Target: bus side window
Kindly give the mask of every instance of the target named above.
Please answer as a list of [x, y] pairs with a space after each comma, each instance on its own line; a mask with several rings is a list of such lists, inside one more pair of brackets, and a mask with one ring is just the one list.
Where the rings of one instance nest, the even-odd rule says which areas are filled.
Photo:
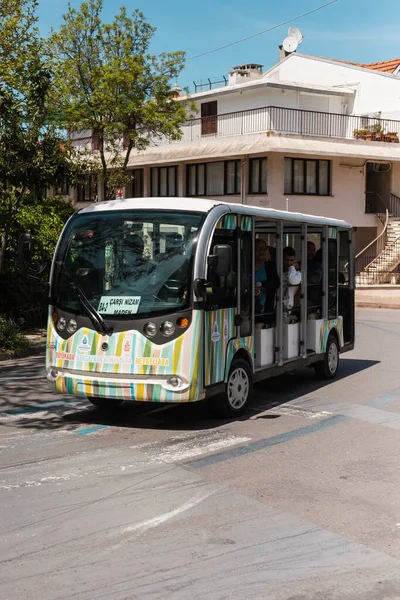
[[209, 281], [210, 285], [207, 289], [207, 309], [212, 310], [235, 307], [237, 306], [237, 236], [236, 231], [230, 230], [216, 230], [213, 237], [210, 250], [211, 254], [215, 245], [229, 245], [232, 249], [232, 272], [227, 276], [219, 276], [212, 274], [209, 268]]

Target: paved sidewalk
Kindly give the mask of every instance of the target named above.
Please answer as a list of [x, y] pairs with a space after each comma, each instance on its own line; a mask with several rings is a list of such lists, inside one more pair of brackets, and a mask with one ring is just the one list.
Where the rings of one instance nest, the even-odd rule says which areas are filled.
[[372, 285], [368, 286], [358, 286], [355, 293], [355, 302], [357, 307], [368, 308], [379, 308], [400, 309], [400, 286], [396, 285], [379, 285], [375, 286]]

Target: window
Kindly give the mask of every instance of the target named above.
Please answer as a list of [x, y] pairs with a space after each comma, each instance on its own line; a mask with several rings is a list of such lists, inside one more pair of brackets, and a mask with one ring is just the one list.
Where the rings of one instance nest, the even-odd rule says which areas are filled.
[[60, 185], [55, 188], [55, 194], [58, 195], [65, 196], [69, 195], [69, 183], [67, 179], [64, 179]]
[[217, 134], [217, 129], [218, 125], [217, 120], [217, 101], [201, 103], [201, 136], [208, 135]]
[[[57, 251], [57, 260], [64, 263], [74, 279], [78, 281], [93, 308], [110, 318], [119, 313], [119, 318], [131, 318], [161, 313], [168, 310], [171, 314], [190, 306], [190, 294], [196, 238], [204, 218], [204, 214], [193, 212], [180, 212], [131, 210], [100, 213], [76, 214], [68, 224]], [[57, 261], [52, 288], [55, 303], [59, 306], [81, 315], [86, 313], [82, 306], [76, 291]], [[120, 298], [120, 303], [112, 309], [112, 298]], [[128, 297], [136, 302], [124, 302]]]
[[177, 166], [172, 166], [168, 167], [155, 167], [151, 169], [151, 197], [173, 197], [177, 195]]
[[134, 169], [132, 172], [132, 197], [134, 198], [138, 198], [143, 197], [143, 169]]
[[330, 195], [330, 161], [326, 160], [298, 159], [290, 158], [285, 158], [284, 169], [284, 194], [291, 194], [320, 195]]
[[227, 276], [218, 276], [213, 273], [209, 273], [211, 276], [211, 285], [208, 289], [207, 294], [207, 308], [210, 310], [235, 307], [237, 306], [237, 233], [233, 230], [216, 230], [212, 240], [210, 253], [213, 254], [213, 250], [216, 245], [229, 245], [232, 249], [232, 272]]
[[239, 194], [241, 182], [240, 163], [240, 160], [224, 161], [187, 165], [187, 192], [188, 196], [209, 196], [232, 195]]
[[84, 181], [77, 186], [77, 202], [93, 202], [97, 201], [97, 177], [94, 175], [89, 175], [84, 178]]
[[249, 194], [267, 194], [267, 158], [254, 158], [250, 159], [249, 168]]

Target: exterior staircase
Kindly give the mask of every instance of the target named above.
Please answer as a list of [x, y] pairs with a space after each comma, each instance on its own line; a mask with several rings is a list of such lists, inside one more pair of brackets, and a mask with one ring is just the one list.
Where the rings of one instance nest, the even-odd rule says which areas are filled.
[[[391, 284], [400, 284], [400, 198], [391, 193], [389, 202], [384, 213], [377, 214], [383, 225], [383, 229], [380, 235], [360, 253], [356, 256], [356, 283], [364, 285]], [[371, 251], [373, 247], [374, 249], [371, 257]]]

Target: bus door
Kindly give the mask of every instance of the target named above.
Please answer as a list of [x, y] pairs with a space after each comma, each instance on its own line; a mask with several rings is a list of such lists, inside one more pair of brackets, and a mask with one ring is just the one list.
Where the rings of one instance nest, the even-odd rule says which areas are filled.
[[211, 386], [225, 381], [234, 355], [241, 347], [252, 357], [252, 333], [253, 311], [252, 278], [253, 250], [252, 237], [253, 233], [252, 218], [229, 214], [221, 218], [217, 224], [212, 240], [210, 250], [211, 256], [216, 245], [229, 245], [232, 250], [232, 265], [231, 272], [225, 276], [217, 276], [209, 266], [208, 273], [208, 281], [204, 328], [204, 378], [205, 386]]

